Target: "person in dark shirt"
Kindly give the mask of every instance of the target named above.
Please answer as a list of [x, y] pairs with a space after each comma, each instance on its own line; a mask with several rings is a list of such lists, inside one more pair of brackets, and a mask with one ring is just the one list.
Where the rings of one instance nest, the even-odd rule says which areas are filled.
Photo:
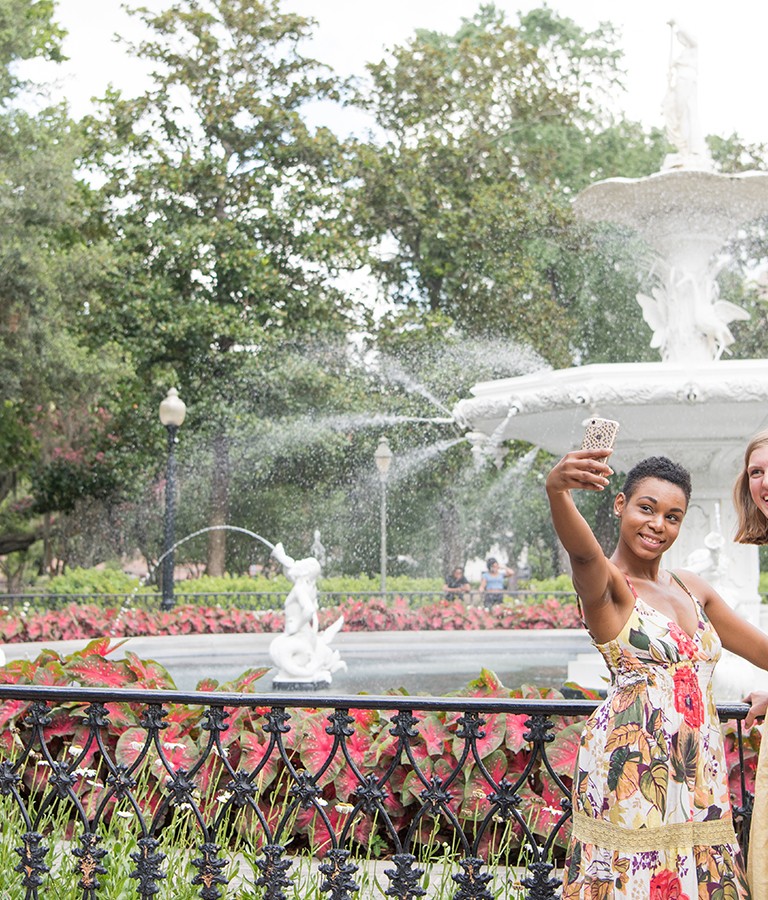
[[463, 599], [466, 594], [470, 591], [470, 585], [465, 576], [463, 568], [457, 566], [447, 578], [444, 587], [446, 599]]

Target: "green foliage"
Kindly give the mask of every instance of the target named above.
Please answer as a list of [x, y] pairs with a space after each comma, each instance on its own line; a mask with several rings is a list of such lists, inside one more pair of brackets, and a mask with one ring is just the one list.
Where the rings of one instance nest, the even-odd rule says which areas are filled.
[[[335, 284], [339, 270], [355, 262], [354, 242], [340, 212], [346, 148], [328, 129], [309, 129], [301, 113], [307, 103], [338, 98], [338, 80], [300, 50], [300, 42], [310, 35], [310, 21], [282, 10], [277, 2], [253, 4], [237, 0], [183, 0], [163, 12], [140, 11], [149, 36], [132, 50], [152, 65], [153, 88], [135, 99], [109, 92], [98, 115], [86, 121], [89, 162], [105, 179], [100, 194], [101, 232], [115, 247], [111, 266], [104, 271], [100, 295], [92, 300], [86, 325], [93, 348], [101, 345], [106, 334], [129, 353], [136, 375], [125, 396], [138, 407], [172, 383], [190, 403], [183, 436], [198, 451], [197, 467], [205, 456], [208, 470], [196, 515], [208, 525], [233, 522], [230, 500], [242, 494], [229, 479], [241, 429], [272, 414], [272, 404], [284, 402], [277, 415], [286, 416], [309, 383], [305, 406], [323, 393], [324, 384], [293, 371], [286, 388], [274, 360], [292, 340], [341, 340], [353, 321], [354, 301]], [[140, 445], [148, 448], [159, 444], [153, 409], [131, 416]], [[211, 573], [225, 572], [225, 533], [210, 535], [205, 554]], [[131, 403], [124, 404], [124, 415], [130, 418]]]
[[[329, 132], [310, 132], [298, 112], [305, 103], [335, 95], [335, 81], [297, 51], [298, 42], [308, 34], [309, 23], [298, 16], [280, 13], [277, 3], [250, 5], [236, 0], [184, 1], [164, 13], [142, 13], [151, 35], [133, 51], [154, 65], [154, 89], [132, 101], [113, 94], [106, 98], [101, 119], [89, 122], [93, 153], [108, 180], [103, 192], [111, 227], [120, 240], [110, 299], [91, 311], [94, 338], [105, 330], [130, 348], [144, 380], [173, 372], [180, 387], [194, 391], [199, 414], [236, 392], [240, 368], [248, 363], [251, 350], [263, 349], [270, 333], [333, 333], [343, 321], [344, 297], [330, 285], [329, 270], [341, 249], [333, 223], [334, 184], [342, 148]], [[153, 328], [136, 328], [143, 321]]]
[[127, 594], [141, 590], [139, 579], [114, 568], [93, 569], [79, 568], [72, 568], [65, 573], [49, 579], [42, 585], [45, 594]]
[[647, 174], [657, 167], [665, 149], [659, 132], [648, 135], [631, 123], [614, 126], [605, 114], [606, 101], [620, 82], [614, 31], [605, 25], [590, 33], [544, 7], [522, 16], [516, 28], [493, 5], [486, 5], [453, 36], [420, 30], [408, 44], [393, 49], [387, 59], [369, 66], [371, 84], [356, 102], [372, 113], [385, 136], [378, 146], [363, 147], [358, 155], [361, 184], [357, 214], [373, 239], [393, 236], [397, 245], [382, 258], [373, 253], [372, 266], [389, 298], [402, 310], [447, 317], [463, 335], [503, 336], [531, 346], [553, 365], [566, 365], [576, 358], [587, 362], [594, 343], [580, 324], [610, 296], [613, 311], [618, 299], [624, 315], [634, 294], [608, 277], [611, 263], [602, 264], [603, 281], [583, 278], [595, 251], [575, 227], [569, 198], [592, 179], [615, 174]]
[[[1, 110], [0, 147], [0, 203], [4, 212], [0, 228], [0, 364], [2, 414], [0, 418], [0, 500], [11, 492], [16, 522], [2, 521], [2, 527], [23, 528], [27, 534], [36, 534], [43, 528], [38, 513], [74, 513], [79, 498], [97, 498], [104, 503], [115, 491], [119, 475], [104, 457], [105, 431], [88, 428], [93, 416], [114, 398], [116, 387], [125, 372], [121, 350], [103, 340], [96, 356], [84, 346], [80, 325], [87, 309], [94, 260], [81, 232], [86, 216], [87, 190], [74, 176], [80, 147], [76, 129], [63, 108], [46, 109], [34, 115], [10, 106]], [[66, 555], [64, 535], [74, 522], [64, 516], [46, 523], [42, 566]], [[34, 15], [50, 14], [51, 3], [37, 3]], [[34, 503], [25, 503], [30, 494]]]
[[70, 513], [74, 511], [79, 500], [86, 496], [105, 500], [118, 492], [120, 485], [115, 472], [111, 471], [97, 460], [84, 460], [80, 458], [59, 457], [54, 459], [44, 468], [32, 476], [31, 486], [36, 498], [33, 508], [35, 512], [55, 512]]
[[[254, 529], [298, 557], [308, 555], [317, 528], [328, 551], [325, 585], [359, 572], [377, 589], [380, 545], [379, 486], [370, 462], [379, 434], [386, 428], [400, 466], [388, 487], [389, 585], [410, 574], [441, 581], [448, 568], [499, 544], [512, 560], [526, 549], [535, 576], [557, 575], [561, 564], [540, 481], [548, 460], [514, 444], [498, 471], [472, 469], [470, 448], [456, 427], [422, 420], [446, 414], [475, 382], [560, 365], [651, 359], [650, 333], [637, 302], [637, 262], [645, 250], [620, 229], [577, 226], [570, 205], [577, 190], [602, 177], [640, 177], [656, 170], [667, 148], [663, 133], [620, 118], [622, 62], [611, 25], [588, 29], [544, 6], [512, 18], [486, 3], [452, 35], [422, 30], [369, 66], [369, 79], [354, 96], [335, 74], [301, 52], [314, 24], [271, 1], [182, 0], [163, 11], [141, 10], [148, 37], [132, 49], [154, 72], [151, 88], [137, 98], [109, 90], [95, 115], [75, 124], [62, 107], [31, 114], [16, 107], [16, 61], [35, 56], [60, 57], [51, 0], [8, 0], [0, 11], [0, 94], [6, 101], [0, 133], [0, 297], [0, 530], [16, 539], [14, 556], [46, 570], [142, 553], [150, 565], [161, 553], [166, 434], [157, 421], [157, 402], [175, 384], [190, 407], [178, 444], [177, 535], [224, 523]], [[768, 256], [765, 221], [740, 232], [719, 278], [720, 296], [750, 311], [750, 321], [733, 323], [735, 358], [768, 356], [765, 293], [756, 277]], [[207, 564], [210, 572], [243, 572], [268, 556], [248, 539], [218, 531], [180, 546], [177, 561]], [[305, 109], [315, 102], [351, 101], [372, 115], [378, 127], [374, 135], [348, 142], [306, 123]], [[733, 136], [708, 140], [718, 167], [727, 173], [766, 168], [766, 147]], [[379, 294], [376, 313], [338, 278], [368, 262]], [[606, 546], [613, 535], [603, 507], [590, 497], [585, 508]]]
[[[337, 593], [378, 592], [380, 588], [380, 578], [360, 575], [356, 577], [347, 576], [327, 577], [320, 579], [319, 586], [322, 591], [328, 593]], [[394, 593], [431, 592], [442, 590], [443, 579], [435, 578], [424, 578], [401, 575], [387, 577], [387, 590]]]
[[[230, 575], [219, 577], [203, 576], [179, 585], [178, 587], [200, 593], [268, 592], [287, 593], [291, 588], [291, 582], [283, 575], [268, 576], [259, 574], [255, 576], [243, 575]], [[319, 592], [337, 594], [366, 592], [377, 593], [380, 588], [380, 578], [360, 574], [359, 576], [341, 576], [321, 577], [318, 583]], [[443, 580], [434, 578], [420, 578], [405, 576], [394, 576], [387, 579], [387, 589], [391, 592], [434, 592], [442, 589]]]
[[65, 33], [52, 20], [54, 9], [54, 0], [5, 0], [0, 6], [0, 102], [14, 96], [26, 83], [18, 77], [16, 64], [22, 60], [41, 58], [57, 61], [63, 60], [60, 43]]
[[[25, 422], [19, 404], [10, 400], [5, 400], [0, 405], [0, 504], [4, 501], [14, 489], [19, 479], [25, 475], [34, 463], [38, 447], [29, 424]], [[4, 508], [3, 517], [7, 513]]]
[[570, 575], [563, 573], [551, 578], [539, 579], [532, 579], [526, 583], [525, 589], [537, 592], [562, 592], [573, 593], [573, 584]]
[[731, 174], [737, 174], [749, 171], [765, 171], [768, 166], [768, 144], [763, 143], [753, 144], [746, 142], [735, 133], [727, 137], [713, 135], [708, 137], [707, 141], [710, 152], [720, 171]]
[[[43, 580], [38, 587], [48, 594], [127, 594], [139, 589], [141, 593], [155, 593], [155, 587], [140, 587], [139, 579], [116, 568], [109, 567], [96, 569], [74, 568], [53, 578]], [[228, 575], [217, 577], [203, 575], [197, 578], [177, 583], [177, 590], [204, 594], [269, 593], [287, 593], [291, 588], [291, 583], [284, 575]], [[377, 592], [380, 587], [380, 579], [363, 575], [355, 577], [351, 576], [323, 577], [318, 584], [321, 593], [344, 593]], [[388, 590], [392, 592], [426, 592], [441, 591], [443, 579], [394, 576], [387, 580]]]

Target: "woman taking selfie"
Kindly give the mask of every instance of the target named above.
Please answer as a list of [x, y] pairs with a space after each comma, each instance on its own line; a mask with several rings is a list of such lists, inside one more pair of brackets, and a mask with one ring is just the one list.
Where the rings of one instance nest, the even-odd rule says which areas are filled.
[[612, 506], [619, 522], [618, 544], [608, 558], [571, 497], [574, 490], [604, 491], [613, 472], [607, 463], [610, 449], [584, 449], [568, 453], [550, 472], [546, 485], [554, 527], [571, 560], [573, 582], [591, 638], [606, 662], [612, 679], [607, 698], [588, 720], [582, 734], [573, 787], [573, 824], [564, 880], [563, 900], [607, 898], [746, 898], [750, 895], [732, 820], [722, 735], [711, 688], [714, 667], [724, 646], [760, 666], [768, 666], [768, 637], [739, 617], [705, 580], [691, 572], [664, 570], [661, 557], [677, 539], [692, 493], [689, 473], [665, 457], [646, 458], [631, 469]]

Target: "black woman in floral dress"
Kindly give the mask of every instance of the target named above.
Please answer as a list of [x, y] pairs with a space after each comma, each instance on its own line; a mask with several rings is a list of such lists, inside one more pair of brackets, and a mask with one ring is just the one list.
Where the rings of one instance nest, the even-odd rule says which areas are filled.
[[662, 456], [643, 460], [631, 470], [613, 505], [619, 521], [619, 541], [608, 559], [573, 501], [572, 490], [605, 490], [613, 473], [606, 461], [610, 450], [580, 450], [567, 454], [548, 475], [547, 488], [554, 526], [570, 558], [574, 585], [581, 601], [585, 623], [612, 676], [607, 698], [588, 720], [583, 731], [573, 786], [573, 827], [565, 869], [563, 900], [646, 900], [739, 900], [750, 896], [732, 820], [723, 741], [711, 687], [713, 671], [723, 646], [764, 668], [768, 667], [768, 636], [741, 619], [707, 582], [692, 572], [671, 572], [661, 567], [662, 554], [676, 541], [692, 493], [688, 471]]

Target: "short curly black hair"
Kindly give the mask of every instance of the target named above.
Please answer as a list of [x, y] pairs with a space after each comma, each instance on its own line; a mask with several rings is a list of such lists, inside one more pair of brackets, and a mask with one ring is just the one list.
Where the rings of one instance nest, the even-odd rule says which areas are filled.
[[669, 482], [677, 486], [684, 492], [687, 504], [690, 500], [692, 488], [690, 473], [681, 465], [663, 456], [652, 456], [639, 461], [627, 474], [622, 490], [627, 499], [633, 494], [639, 482], [647, 478], [655, 478]]

